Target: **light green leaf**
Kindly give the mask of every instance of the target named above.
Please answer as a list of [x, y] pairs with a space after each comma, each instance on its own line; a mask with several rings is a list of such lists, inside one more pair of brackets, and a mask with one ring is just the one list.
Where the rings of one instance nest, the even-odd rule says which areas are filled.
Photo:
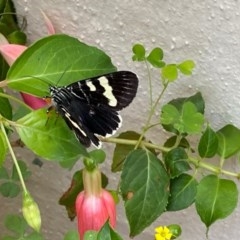
[[120, 235], [116, 232], [109, 226], [109, 222], [107, 221], [104, 225], [99, 232], [97, 236], [97, 240], [123, 240]]
[[191, 102], [185, 102], [183, 105], [182, 111], [181, 114], [181, 118], [178, 120], [180, 121], [173, 125], [178, 131], [182, 133], [186, 133], [190, 134], [202, 132], [201, 131], [204, 121], [204, 116], [200, 113], [197, 110], [196, 106]]
[[163, 57], [164, 53], [163, 55], [163, 50], [160, 48], [154, 48], [151, 52], [147, 58], [148, 62], [153, 66], [157, 68], [161, 68], [165, 66], [165, 62], [161, 60], [164, 58]]
[[7, 77], [9, 87], [16, 90], [26, 92], [40, 97], [49, 96], [49, 85], [66, 85], [79, 80], [107, 73], [115, 71], [116, 69], [111, 62], [111, 59], [102, 51], [95, 47], [89, 46], [72, 37], [65, 35], [51, 35], [36, 42], [32, 45], [14, 62], [9, 71]]
[[169, 65], [165, 65], [161, 70], [162, 77], [163, 79], [168, 81], [171, 82], [172, 82], [177, 79], [178, 75], [177, 65], [175, 64], [167, 64]]
[[187, 60], [181, 63], [177, 66], [180, 71], [184, 74], [187, 75], [191, 75], [193, 70], [195, 66], [195, 63], [191, 60]]
[[132, 49], [133, 53], [132, 60], [135, 61], [141, 61], [145, 60], [145, 49], [143, 45], [141, 44], [135, 44]]
[[233, 125], [229, 124], [217, 131], [218, 143], [218, 154], [224, 158], [228, 158], [239, 152], [240, 148], [240, 129], [239, 129]]
[[235, 183], [231, 180], [221, 179], [214, 175], [208, 175], [201, 180], [198, 186], [196, 198], [196, 208], [198, 213], [201, 218], [202, 222], [208, 227], [212, 224], [217, 220], [225, 218], [230, 215], [237, 206], [238, 198], [238, 191]]
[[185, 174], [181, 174], [180, 176], [171, 180], [170, 185], [170, 195], [168, 204], [167, 209], [169, 211], [176, 211], [184, 209], [188, 207], [195, 201], [195, 197], [197, 192], [197, 182], [191, 175]]
[[214, 156], [217, 152], [218, 148], [218, 138], [216, 133], [208, 126], [201, 137], [200, 140], [198, 147], [198, 151], [200, 156], [203, 158], [210, 158]]
[[177, 108], [174, 106], [170, 104], [167, 104], [162, 107], [162, 111], [160, 119], [161, 123], [164, 124], [168, 125], [177, 123], [179, 121], [180, 115], [180, 114]]
[[64, 237], [64, 240], [79, 240], [79, 235], [77, 231], [71, 230], [67, 232]]
[[169, 193], [169, 179], [168, 175], [161, 162], [154, 154], [149, 151], [141, 149], [138, 149], [131, 152], [127, 157], [124, 163], [121, 176], [121, 180], [120, 187], [125, 203], [125, 209], [127, 217], [130, 227], [130, 236], [132, 237], [138, 234], [142, 231], [161, 215], [165, 210]]
[[51, 112], [51, 116], [48, 117], [46, 113], [46, 109], [40, 109], [32, 112], [17, 121], [15, 126], [18, 133], [21, 139], [28, 148], [38, 155], [44, 158], [49, 160], [53, 160], [61, 162], [76, 160], [83, 156], [87, 156], [88, 155], [85, 148], [78, 141], [73, 133], [68, 127], [62, 118], [56, 116], [55, 112]]

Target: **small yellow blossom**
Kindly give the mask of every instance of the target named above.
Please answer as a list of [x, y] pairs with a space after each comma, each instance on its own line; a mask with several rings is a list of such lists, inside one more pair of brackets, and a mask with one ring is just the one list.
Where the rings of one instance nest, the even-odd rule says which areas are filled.
[[165, 226], [162, 226], [155, 228], [155, 240], [170, 240], [172, 236], [172, 234], [169, 229]]

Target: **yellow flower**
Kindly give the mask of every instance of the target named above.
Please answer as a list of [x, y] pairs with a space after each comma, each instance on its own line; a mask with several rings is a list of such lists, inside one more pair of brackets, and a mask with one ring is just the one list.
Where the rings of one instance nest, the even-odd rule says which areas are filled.
[[172, 234], [169, 229], [165, 226], [162, 226], [155, 228], [155, 240], [170, 240], [172, 236]]

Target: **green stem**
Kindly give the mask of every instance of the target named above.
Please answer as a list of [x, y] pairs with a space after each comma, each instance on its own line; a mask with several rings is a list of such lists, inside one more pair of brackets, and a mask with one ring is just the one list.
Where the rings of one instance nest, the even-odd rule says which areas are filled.
[[144, 60], [147, 70], [147, 71], [149, 82], [149, 88], [150, 102], [150, 109], [151, 109], [153, 105], [153, 101], [152, 86], [152, 80], [150, 71], [147, 60], [145, 58], [145, 62]]
[[9, 150], [13, 160], [15, 166], [20, 180], [23, 190], [26, 194], [27, 190], [22, 174], [19, 166], [15, 155], [10, 143], [6, 132], [4, 127], [3, 123], [0, 123], [1, 125], [1, 129], [5, 137]]
[[136, 150], [139, 146], [146, 132], [147, 131], [151, 121], [153, 115], [154, 115], [156, 108], [164, 93], [167, 88], [168, 84], [165, 84], [164, 87], [161, 92], [154, 104], [150, 111], [149, 116], [148, 114], [148, 118], [141, 134], [135, 147]]
[[227, 175], [232, 177], [236, 177], [238, 180], [240, 177], [240, 173], [236, 173], [225, 170], [208, 163], [203, 163], [205, 162], [200, 161], [197, 159], [190, 157], [189, 156], [189, 161], [195, 165], [196, 167], [200, 167], [208, 170], [214, 173], [218, 174], [222, 174]]
[[[109, 142], [118, 144], [131, 145], [136, 146], [134, 145], [138, 144], [139, 140], [133, 140], [117, 138], [110, 137], [108, 138], [101, 138], [101, 141], [105, 142]], [[141, 141], [140, 144], [141, 146], [153, 149], [155, 149], [165, 152], [167, 152], [171, 149], [169, 148], [164, 147], [154, 144], [153, 144], [149, 142]]]
[[32, 108], [30, 107], [22, 101], [10, 95], [4, 93], [0, 93], [0, 97], [3, 97], [14, 101], [20, 104], [26, 108], [32, 111]]

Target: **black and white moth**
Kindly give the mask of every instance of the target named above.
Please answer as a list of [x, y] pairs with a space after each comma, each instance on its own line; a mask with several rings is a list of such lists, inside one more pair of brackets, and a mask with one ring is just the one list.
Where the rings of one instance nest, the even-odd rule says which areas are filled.
[[92, 144], [98, 148], [102, 145], [98, 137], [99, 136], [107, 137], [113, 135], [121, 125], [122, 120], [119, 111], [128, 106], [134, 98], [136, 94], [138, 86], [138, 78], [134, 73], [127, 71], [118, 71], [111, 73], [75, 82], [69, 85], [61, 87], [51, 86], [50, 91], [53, 106], [59, 114], [63, 117], [69, 128], [73, 130], [80, 143], [86, 147], [88, 147]]

